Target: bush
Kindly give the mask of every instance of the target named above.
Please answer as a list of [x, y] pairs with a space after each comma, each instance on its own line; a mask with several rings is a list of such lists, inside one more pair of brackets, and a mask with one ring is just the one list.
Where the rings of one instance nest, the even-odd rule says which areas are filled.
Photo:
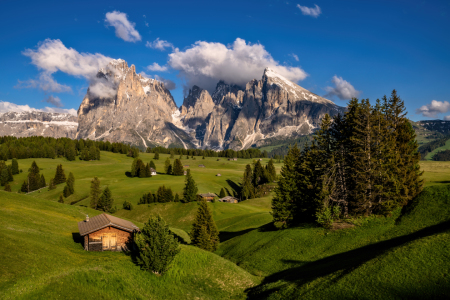
[[123, 209], [130, 210], [130, 212], [133, 208], [132, 204], [130, 202], [126, 201], [123, 203]]
[[180, 251], [178, 242], [171, 232], [163, 219], [159, 216], [149, 219], [142, 229], [140, 234], [136, 236], [135, 240], [138, 250], [137, 262], [143, 270], [150, 271], [156, 274], [164, 274], [169, 268], [171, 263]]
[[338, 219], [340, 214], [340, 207], [338, 206], [331, 207], [333, 208], [327, 207], [323, 208], [321, 211], [316, 213], [317, 223], [326, 228], [330, 228], [334, 221]]

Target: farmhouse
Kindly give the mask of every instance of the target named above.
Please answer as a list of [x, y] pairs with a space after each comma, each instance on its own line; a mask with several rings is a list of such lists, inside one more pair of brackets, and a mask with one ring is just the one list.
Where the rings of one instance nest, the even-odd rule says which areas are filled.
[[157, 175], [156, 170], [154, 168], [150, 168], [151, 175], [153, 176]]
[[219, 173], [215, 176], [219, 177], [223, 176]]
[[133, 240], [134, 234], [135, 232], [139, 231], [139, 228], [129, 221], [125, 220], [104, 213], [91, 218], [86, 215], [86, 220], [78, 223], [79, 232], [82, 237], [84, 237], [84, 249], [87, 251], [120, 251], [127, 250], [130, 246]]
[[200, 167], [204, 168], [206, 166], [202, 164], [198, 165], [198, 167]]
[[182, 166], [185, 168], [189, 168], [191, 166], [187, 165]]
[[234, 203], [238, 203], [238, 199], [234, 197], [230, 196], [225, 196], [227, 197], [224, 197], [218, 200], [219, 202]]
[[199, 194], [199, 196], [201, 199], [205, 199], [207, 202], [211, 202], [216, 196], [216, 194], [210, 193], [207, 193], [203, 194]]
[[235, 158], [229, 158], [228, 161], [236, 161], [239, 159]]

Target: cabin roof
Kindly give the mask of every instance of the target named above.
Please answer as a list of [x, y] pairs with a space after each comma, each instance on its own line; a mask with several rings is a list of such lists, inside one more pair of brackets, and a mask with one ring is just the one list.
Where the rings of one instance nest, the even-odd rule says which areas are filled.
[[150, 168], [151, 173], [152, 172], [156, 172], [157, 171], [153, 168]]
[[79, 231], [81, 236], [97, 231], [106, 227], [111, 226], [130, 232], [136, 231], [140, 229], [129, 221], [113, 216], [104, 213], [93, 217], [88, 220], [90, 221], [84, 221], [78, 222]]
[[202, 194], [198, 194], [202, 197], [216, 197], [216, 194], [210, 193], [206, 193]]

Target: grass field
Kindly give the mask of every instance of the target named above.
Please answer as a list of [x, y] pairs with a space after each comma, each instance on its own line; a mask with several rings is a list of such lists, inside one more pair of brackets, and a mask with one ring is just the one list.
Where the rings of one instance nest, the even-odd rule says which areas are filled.
[[445, 145], [437, 148], [431, 152], [426, 155], [425, 159], [428, 160], [432, 160], [433, 156], [437, 153], [446, 150], [450, 150], [450, 139], [446, 141]]
[[[391, 217], [373, 217], [359, 220], [359, 225], [351, 229], [331, 231], [312, 226], [276, 231], [271, 227], [270, 205], [272, 196], [243, 201], [238, 204], [210, 203], [214, 219], [220, 231], [221, 245], [216, 253], [208, 253], [188, 245], [182, 245], [182, 249], [169, 273], [161, 277], [143, 272], [123, 253], [86, 253], [76, 241], [77, 224], [87, 212], [91, 216], [99, 213], [88, 208], [90, 181], [95, 175], [100, 178], [102, 187], [110, 186], [116, 207], [121, 208], [124, 200], [134, 203], [134, 210], [119, 210], [115, 215], [133, 221], [139, 227], [153, 215], [161, 215], [177, 235], [189, 242], [188, 233], [197, 207], [196, 203], [161, 203], [146, 205], [136, 205], [142, 194], [156, 189], [163, 184], [181, 194], [185, 177], [160, 174], [151, 178], [129, 178], [124, 174], [131, 169], [132, 158], [103, 151], [101, 161], [79, 161], [69, 162], [64, 159], [35, 159], [47, 181], [55, 175], [56, 164], [62, 163], [66, 174], [74, 172], [76, 193], [65, 200], [65, 204], [56, 203], [64, 184], [51, 191], [44, 189], [25, 195], [0, 191], [0, 241], [1, 245], [0, 298], [11, 299], [57, 298], [136, 299], [231, 299], [248, 297], [252, 299], [340, 299], [344, 298], [363, 299], [438, 298], [450, 295], [449, 231], [450, 209], [450, 162], [421, 161], [426, 189], [407, 209], [396, 211]], [[223, 158], [187, 159], [183, 156], [183, 165], [189, 165], [200, 192], [219, 192], [222, 187], [232, 192], [239, 182], [246, 164], [253, 160], [228, 161]], [[33, 159], [19, 160], [19, 167], [25, 172], [14, 176], [13, 191], [19, 190]], [[160, 160], [156, 161], [157, 171], [161, 172], [167, 155], [160, 155]], [[142, 153], [140, 157], [147, 163], [154, 155]], [[68, 203], [84, 198], [73, 206]], [[207, 168], [199, 168], [198, 164], [204, 164]], [[276, 164], [278, 172], [281, 164]]]

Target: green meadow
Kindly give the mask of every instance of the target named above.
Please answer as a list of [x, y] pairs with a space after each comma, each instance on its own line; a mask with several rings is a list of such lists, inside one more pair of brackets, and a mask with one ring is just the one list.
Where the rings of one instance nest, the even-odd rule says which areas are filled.
[[[159, 186], [165, 185], [181, 196], [185, 177], [164, 175], [164, 161], [170, 155], [160, 155], [160, 160], [154, 160], [158, 174], [150, 178], [128, 178], [125, 173], [131, 169], [132, 157], [102, 151], [100, 161], [68, 161], [62, 158], [52, 159], [35, 159], [47, 182], [55, 175], [56, 165], [62, 163], [66, 176], [71, 172], [75, 175], [75, 194], [65, 199], [64, 205], [57, 202], [65, 184], [51, 191], [44, 189], [26, 195], [16, 193], [25, 179], [33, 159], [20, 159], [18, 167], [24, 171], [16, 176], [11, 184], [13, 193], [0, 191], [0, 251], [0, 299], [7, 299], [279, 299], [403, 299], [407, 298], [436, 299], [450, 297], [450, 162], [421, 161], [426, 187], [423, 193], [403, 209], [395, 211], [391, 216], [361, 218], [345, 224], [344, 229], [326, 230], [312, 225], [276, 231], [272, 227], [270, 209], [272, 194], [262, 198], [243, 201], [238, 204], [210, 203], [214, 219], [220, 232], [221, 243], [216, 253], [209, 253], [189, 245], [188, 233], [197, 207], [196, 203], [163, 203], [136, 205], [143, 193], [155, 192]], [[169, 272], [162, 277], [142, 271], [133, 262], [133, 258], [122, 253], [100, 252], [85, 252], [79, 242], [77, 222], [83, 220], [86, 214], [93, 216], [100, 213], [89, 208], [90, 182], [94, 176], [100, 177], [102, 189], [109, 185], [118, 210], [115, 215], [132, 221], [139, 227], [152, 216], [161, 214], [175, 234], [185, 241]], [[188, 165], [201, 193], [218, 193], [222, 187], [231, 194], [237, 189], [246, 164], [254, 162], [250, 159], [229, 161], [225, 158], [189, 158], [183, 155], [182, 164]], [[153, 158], [153, 154], [140, 153], [140, 157], [146, 164]], [[121, 209], [124, 201], [130, 201], [135, 208], [130, 211]], [[282, 164], [275, 164], [278, 173]]]

